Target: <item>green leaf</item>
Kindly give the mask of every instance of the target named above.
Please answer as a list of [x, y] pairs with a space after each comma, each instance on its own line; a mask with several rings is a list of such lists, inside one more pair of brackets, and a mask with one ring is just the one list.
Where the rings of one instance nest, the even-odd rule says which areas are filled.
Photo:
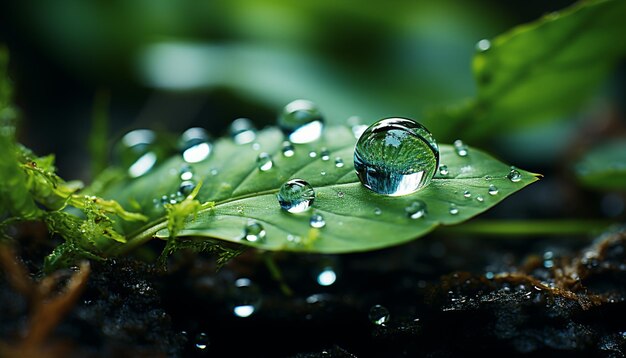
[[[626, 2], [622, 0], [600, 0], [596, 1], [584, 1], [562, 11], [549, 14], [532, 23], [520, 26], [492, 39], [489, 48], [476, 54], [473, 61], [473, 68], [478, 87], [478, 95], [474, 101], [462, 108], [450, 109], [433, 116], [431, 128], [436, 135], [450, 137], [463, 130], [465, 139], [484, 137], [490, 133], [527, 126], [542, 121], [559, 118], [579, 108], [590, 95], [596, 90], [597, 86], [626, 54], [626, 42], [623, 37], [626, 32]], [[442, 121], [442, 115], [448, 118]]]
[[[518, 182], [511, 182], [507, 177], [511, 167], [472, 147], [467, 157], [458, 156], [451, 145], [441, 145], [441, 163], [448, 166], [449, 173], [447, 177], [436, 176], [428, 187], [414, 194], [401, 197], [388, 197], [375, 194], [362, 186], [356, 176], [352, 162], [355, 139], [348, 127], [329, 127], [318, 142], [296, 146], [293, 158], [282, 155], [283, 134], [277, 128], [268, 128], [258, 133], [256, 144], [239, 145], [224, 137], [215, 143], [212, 156], [204, 162], [193, 164], [194, 178], [201, 178], [204, 184], [196, 197], [201, 202], [213, 202], [210, 206], [201, 209], [194, 215], [187, 218], [177, 236], [208, 237], [252, 246], [268, 250], [280, 250], [334, 253], [370, 250], [399, 244], [426, 234], [440, 224], [457, 224], [485, 211], [512, 193], [537, 180], [536, 175], [520, 170], [523, 178]], [[139, 228], [131, 223], [124, 223], [129, 243], [116, 248], [123, 251], [145, 242], [158, 232], [157, 237], [169, 238], [167, 217], [162, 205], [154, 204], [161, 196], [175, 193], [181, 182], [179, 171], [186, 163], [177, 155], [143, 177], [119, 184], [103, 196], [111, 196], [122, 203], [138, 203], [151, 218], [150, 225]], [[276, 198], [276, 193], [284, 182], [293, 178], [306, 179], [315, 189], [316, 197], [312, 210], [302, 214], [291, 214], [281, 210]], [[242, 239], [244, 227], [251, 219], [261, 223], [267, 232], [266, 241], [252, 244]], [[422, 200], [428, 205], [428, 216], [420, 219], [409, 219], [404, 209], [416, 200]], [[274, 163], [271, 170], [264, 172], [257, 169], [256, 158], [260, 152], [271, 153]], [[326, 226], [320, 229], [311, 228], [308, 223], [312, 213], [319, 213], [325, 218]], [[330, 160], [322, 160], [319, 153], [323, 147], [331, 152]], [[460, 210], [456, 216], [449, 213], [451, 202]], [[493, 196], [487, 193], [490, 185], [496, 186], [499, 192]], [[338, 157], [346, 164], [340, 168], [334, 164]], [[470, 198], [463, 197], [465, 189], [473, 193]], [[479, 194], [484, 201], [476, 200]]]
[[576, 166], [576, 174], [579, 181], [582, 185], [593, 188], [603, 190], [626, 190], [626, 140], [615, 140], [598, 146], [592, 149], [583, 156]]

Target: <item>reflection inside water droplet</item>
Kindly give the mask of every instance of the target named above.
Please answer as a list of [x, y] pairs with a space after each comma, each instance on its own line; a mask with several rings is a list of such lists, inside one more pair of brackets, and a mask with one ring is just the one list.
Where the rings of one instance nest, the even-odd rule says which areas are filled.
[[282, 185], [277, 195], [278, 201], [282, 209], [292, 213], [299, 213], [308, 210], [315, 198], [315, 193], [311, 185], [303, 179], [292, 179]]
[[428, 184], [438, 168], [439, 152], [437, 144], [429, 131], [420, 124], [412, 120], [404, 118], [386, 118], [375, 123], [367, 129], [359, 139], [356, 145], [354, 155], [354, 166], [361, 183], [367, 188], [379, 194], [394, 196], [407, 195], [415, 192]]
[[512, 168], [507, 176], [507, 178], [512, 182], [519, 182], [522, 178], [522, 177], [521, 173], [517, 170]]

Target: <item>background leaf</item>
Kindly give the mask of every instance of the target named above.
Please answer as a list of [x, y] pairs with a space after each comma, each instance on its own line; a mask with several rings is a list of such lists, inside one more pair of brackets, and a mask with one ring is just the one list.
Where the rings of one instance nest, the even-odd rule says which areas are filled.
[[[201, 210], [193, 220], [188, 220], [178, 236], [204, 236], [253, 246], [265, 249], [333, 253], [369, 250], [400, 244], [425, 234], [440, 224], [455, 224], [466, 220], [488, 209], [512, 193], [537, 180], [534, 174], [522, 171], [522, 180], [514, 183], [507, 178], [510, 167], [475, 149], [470, 149], [468, 157], [459, 157], [450, 145], [441, 145], [441, 163], [447, 165], [449, 172], [445, 178], [438, 174], [429, 186], [412, 195], [400, 197], [388, 197], [375, 194], [362, 186], [355, 173], [352, 161], [355, 138], [348, 127], [332, 127], [325, 130], [324, 136], [315, 143], [295, 146], [295, 155], [289, 158], [282, 155], [283, 134], [275, 128], [268, 128], [258, 133], [256, 144], [238, 145], [229, 139], [223, 138], [216, 142], [212, 156], [204, 162], [192, 164], [195, 180], [202, 180], [203, 185], [197, 197], [201, 202], [214, 201], [215, 207]], [[145, 176], [127, 183], [121, 183], [104, 195], [113, 197], [131, 207], [138, 204], [154, 221], [145, 228], [125, 227], [132, 242], [134, 237], [145, 239], [159, 228], [158, 237], [168, 237], [163, 209], [154, 200], [176, 191], [180, 183], [180, 168], [188, 165], [178, 155]], [[301, 214], [291, 214], [281, 210], [276, 198], [277, 191], [284, 182], [293, 178], [306, 179], [315, 189], [316, 197], [312, 210]], [[251, 243], [241, 239], [245, 225], [251, 220], [261, 223], [268, 234], [264, 242]], [[427, 204], [428, 215], [424, 218], [410, 220], [404, 209], [416, 200], [421, 200]], [[274, 161], [274, 167], [265, 173], [257, 169], [256, 158], [260, 152], [271, 153]], [[311, 228], [308, 221], [313, 213], [322, 214], [327, 225], [320, 229]], [[322, 160], [319, 153], [322, 148], [326, 148], [331, 152], [330, 160]], [[487, 192], [490, 185], [497, 187], [498, 193], [492, 196]], [[458, 208], [458, 215], [449, 214], [451, 202]], [[343, 168], [335, 166], [338, 159], [344, 162]], [[471, 191], [471, 198], [463, 195], [465, 190]]]
[[436, 136], [449, 139], [459, 130], [463, 130], [465, 139], [484, 137], [495, 131], [520, 128], [537, 122], [558, 118], [579, 108], [614, 67], [617, 61], [626, 57], [626, 42], [623, 38], [626, 31], [626, 1], [584, 1], [562, 11], [549, 14], [535, 22], [515, 28], [489, 41], [481, 41], [478, 46], [489, 49], [477, 52], [473, 60], [473, 68], [478, 87], [478, 93], [476, 99], [460, 107], [448, 109], [443, 113], [448, 120], [442, 120], [440, 112], [433, 116], [431, 128]]
[[610, 190], [619, 189], [626, 190], [626, 140], [616, 140], [597, 146], [586, 153], [576, 166], [576, 174], [579, 180], [583, 185], [597, 189], [604, 190]]

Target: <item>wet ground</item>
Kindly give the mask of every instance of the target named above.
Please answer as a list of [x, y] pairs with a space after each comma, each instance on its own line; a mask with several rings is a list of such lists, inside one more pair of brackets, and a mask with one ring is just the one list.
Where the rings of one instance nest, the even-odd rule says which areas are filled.
[[[67, 299], [60, 305], [68, 310], [42, 339], [32, 338], [39, 324], [33, 317], [46, 322], [46, 305], [37, 303], [38, 298], [7, 275], [0, 275], [0, 350], [9, 356], [30, 351], [34, 356], [92, 356], [335, 357], [457, 357], [475, 353], [484, 356], [575, 356], [624, 357], [626, 351], [626, 230], [615, 228], [593, 240], [587, 237], [559, 237], [551, 239], [514, 238], [510, 239], [431, 235], [404, 246], [374, 252], [336, 256], [278, 254], [272, 258], [283, 274], [283, 286], [270, 275], [263, 254], [250, 250], [217, 271], [213, 257], [186, 253], [173, 257], [166, 273], [144, 262], [130, 258], [91, 263], [89, 275], [75, 300]], [[26, 244], [19, 252], [30, 272], [37, 272], [37, 248]], [[72, 283], [80, 268], [58, 273], [54, 288]], [[72, 290], [52, 289], [47, 291], [49, 297]], [[44, 307], [43, 314], [36, 315], [34, 307]], [[40, 288], [43, 281], [30, 275]]]

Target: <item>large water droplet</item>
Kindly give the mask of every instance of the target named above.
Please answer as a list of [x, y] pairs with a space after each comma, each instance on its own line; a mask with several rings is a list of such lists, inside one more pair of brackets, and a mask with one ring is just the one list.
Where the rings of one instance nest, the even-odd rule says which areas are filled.
[[457, 207], [454, 203], [451, 203], [449, 207], [449, 213], [452, 215], [457, 215], [459, 213], [459, 209]]
[[333, 267], [324, 267], [320, 273], [318, 274], [317, 279], [318, 284], [322, 286], [329, 286], [336, 282], [337, 277], [336, 272], [331, 268]]
[[263, 152], [258, 155], [257, 160], [256, 159], [258, 169], [263, 172], [268, 171], [273, 167], [273, 162], [271, 157], [268, 153], [264, 152]]
[[187, 180], [181, 183], [178, 191], [184, 196], [191, 194], [191, 192], [195, 189], [196, 185], [193, 181]]
[[314, 228], [321, 228], [325, 227], [326, 223], [325, 219], [324, 218], [321, 214], [317, 213], [316, 213], [312, 215], [309, 222], [310, 222], [310, 226]]
[[291, 142], [287, 141], [284, 141], [282, 145], [282, 152], [283, 156], [288, 157], [292, 157], [295, 153], [294, 147]]
[[427, 214], [427, 207], [426, 203], [420, 200], [413, 201], [410, 205], [405, 208], [405, 211], [408, 217], [412, 219], [417, 219], [425, 217]]
[[146, 129], [139, 129], [131, 131], [124, 135], [116, 146], [116, 153], [121, 165], [127, 168], [129, 176], [134, 178], [144, 175], [152, 169], [156, 163], [158, 158], [155, 151], [156, 141], [156, 135], [153, 131]]
[[439, 167], [439, 171], [440, 175], [445, 176], [449, 174], [449, 171], [447, 165], [440, 165]]
[[247, 118], [238, 118], [232, 122], [229, 128], [229, 132], [231, 137], [236, 144], [245, 144], [253, 142], [256, 138], [256, 133], [252, 122]]
[[463, 141], [459, 140], [455, 140], [453, 144], [455, 149], [456, 154], [459, 156], [464, 157], [468, 155], [468, 148], [466, 144]]
[[507, 176], [507, 178], [512, 182], [519, 182], [522, 178], [522, 177], [521, 173], [517, 170], [512, 168]]
[[299, 213], [308, 210], [312, 204], [315, 198], [315, 193], [311, 185], [303, 179], [292, 179], [282, 185], [277, 195], [278, 201], [282, 209], [292, 213]]
[[185, 181], [186, 180], [191, 180], [193, 177], [193, 171], [192, 167], [188, 165], [185, 165], [181, 167], [180, 172], [180, 179]]
[[491, 42], [487, 39], [483, 39], [479, 41], [478, 41], [476, 45], [476, 50], [482, 52], [489, 50], [491, 46]]
[[209, 343], [209, 339], [207, 334], [205, 333], [199, 333], [195, 338], [195, 347], [200, 350], [204, 350], [208, 347]]
[[383, 326], [390, 321], [390, 314], [387, 308], [381, 305], [375, 305], [370, 308], [368, 316], [370, 321], [375, 324]]
[[266, 236], [266, 232], [263, 226], [259, 223], [255, 221], [249, 221], [244, 228], [243, 239], [250, 242], [263, 242]]
[[498, 192], [498, 188], [495, 185], [491, 184], [488, 189], [488, 193], [493, 196], [493, 195], [497, 195], [499, 191]]
[[179, 146], [184, 160], [189, 163], [196, 163], [205, 160], [210, 155], [212, 147], [208, 133], [202, 128], [194, 127], [186, 130], [181, 136], [179, 142]]
[[235, 281], [235, 290], [233, 300], [234, 301], [233, 312], [236, 316], [244, 318], [252, 315], [256, 310], [260, 303], [261, 297], [258, 287], [252, 283], [250, 279], [246, 278], [240, 278]]
[[278, 125], [291, 142], [298, 144], [311, 142], [316, 140], [321, 136], [323, 128], [324, 120], [322, 115], [316, 105], [311, 101], [299, 99], [289, 103], [285, 106], [283, 111], [278, 120]]
[[439, 155], [439, 149], [430, 132], [420, 124], [409, 119], [401, 118], [386, 118], [375, 123], [366, 130], [357, 142], [354, 155], [354, 164], [358, 177], [364, 186], [377, 193], [392, 196], [411, 194], [425, 186], [430, 182], [438, 167]]

